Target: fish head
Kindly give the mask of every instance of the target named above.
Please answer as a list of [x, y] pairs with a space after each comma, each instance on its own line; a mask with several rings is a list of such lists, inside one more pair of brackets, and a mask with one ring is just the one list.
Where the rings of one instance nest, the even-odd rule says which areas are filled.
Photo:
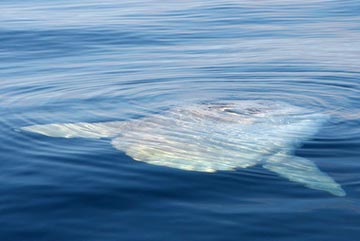
[[232, 102], [213, 103], [205, 105], [201, 105], [197, 108], [193, 110], [193, 114], [204, 117], [220, 120], [226, 122], [232, 122], [246, 124], [252, 124], [255, 122], [267, 121], [270, 119], [276, 119], [281, 118], [285, 116], [288, 117], [306, 113], [303, 108], [297, 107], [283, 103], [260, 101], [234, 101]]

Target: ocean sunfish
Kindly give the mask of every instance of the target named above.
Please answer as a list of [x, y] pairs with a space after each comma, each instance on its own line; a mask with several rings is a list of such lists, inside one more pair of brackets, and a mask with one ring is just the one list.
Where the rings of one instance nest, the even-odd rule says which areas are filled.
[[276, 173], [283, 177], [311, 188], [325, 191], [338, 196], [346, 196], [343, 188], [329, 176], [323, 172], [310, 160], [293, 155], [295, 148], [315, 134], [320, 127], [328, 118], [326, 114], [310, 112], [304, 108], [280, 102], [254, 101], [235, 101], [205, 104], [195, 104], [183, 107], [175, 107], [166, 111], [143, 118], [126, 121], [117, 121], [93, 123], [82, 122], [78, 123], [51, 124], [27, 126], [20, 129], [52, 137], [74, 138], [78, 137], [91, 138], [112, 138], [111, 144], [117, 149], [124, 152], [135, 160], [145, 162], [150, 164], [192, 171], [206, 172], [227, 171], [254, 166], [260, 164], [266, 169]]

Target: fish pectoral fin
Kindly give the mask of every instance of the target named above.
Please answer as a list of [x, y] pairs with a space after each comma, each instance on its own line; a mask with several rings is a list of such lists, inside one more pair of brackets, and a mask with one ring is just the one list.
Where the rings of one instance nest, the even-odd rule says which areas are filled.
[[263, 166], [264, 168], [276, 173], [294, 182], [300, 183], [312, 189], [322, 190], [330, 193], [337, 196], [345, 196], [346, 194], [342, 187], [337, 183], [329, 176], [325, 173], [320, 170], [313, 162], [307, 159], [286, 154], [280, 152], [270, 157], [267, 161]]
[[53, 137], [72, 138], [80, 137], [87, 138], [94, 138], [96, 139], [101, 138], [112, 137], [120, 133], [123, 126], [125, 122], [113, 121], [115, 122], [110, 122], [88, 123], [84, 122], [74, 123], [52, 124], [38, 125], [26, 126], [21, 128], [21, 130], [41, 134], [47, 136]]

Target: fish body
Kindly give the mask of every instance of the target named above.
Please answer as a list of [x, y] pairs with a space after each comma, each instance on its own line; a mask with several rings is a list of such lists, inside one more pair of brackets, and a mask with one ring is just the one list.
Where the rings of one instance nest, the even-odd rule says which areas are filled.
[[326, 191], [338, 196], [345, 196], [345, 191], [332, 178], [318, 168], [312, 161], [294, 155], [294, 151], [305, 141], [312, 137], [329, 117], [325, 114], [312, 112], [304, 108], [280, 102], [250, 101], [232, 101], [234, 102], [207, 103], [176, 107], [160, 113], [139, 119], [120, 121], [92, 123], [75, 123], [34, 125], [21, 128], [24, 130], [54, 137], [72, 138], [76, 137], [93, 138], [111, 138], [111, 144], [117, 149], [124, 152], [135, 160], [155, 165], [164, 166], [191, 171], [208, 172], [227, 171], [259, 165], [292, 181], [300, 183], [310, 188]]

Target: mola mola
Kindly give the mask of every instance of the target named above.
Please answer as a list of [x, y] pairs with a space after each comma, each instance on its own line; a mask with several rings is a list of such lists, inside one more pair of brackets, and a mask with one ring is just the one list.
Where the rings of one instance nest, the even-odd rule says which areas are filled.
[[53, 124], [25, 126], [21, 129], [53, 137], [73, 138], [77, 137], [94, 138], [112, 138], [111, 144], [117, 149], [124, 152], [135, 160], [157, 165], [192, 171], [206, 172], [229, 171], [238, 168], [247, 168], [259, 164], [268, 170], [276, 173], [283, 177], [311, 188], [325, 191], [338, 196], [345, 196], [344, 189], [329, 176], [323, 172], [311, 161], [302, 157], [294, 156], [294, 150], [316, 133], [319, 128], [328, 118], [325, 114], [310, 112], [304, 108], [280, 102], [252, 101], [235, 101], [219, 103], [198, 104], [182, 107], [176, 107], [161, 113], [135, 120], [92, 123], [81, 122], [77, 123]]

